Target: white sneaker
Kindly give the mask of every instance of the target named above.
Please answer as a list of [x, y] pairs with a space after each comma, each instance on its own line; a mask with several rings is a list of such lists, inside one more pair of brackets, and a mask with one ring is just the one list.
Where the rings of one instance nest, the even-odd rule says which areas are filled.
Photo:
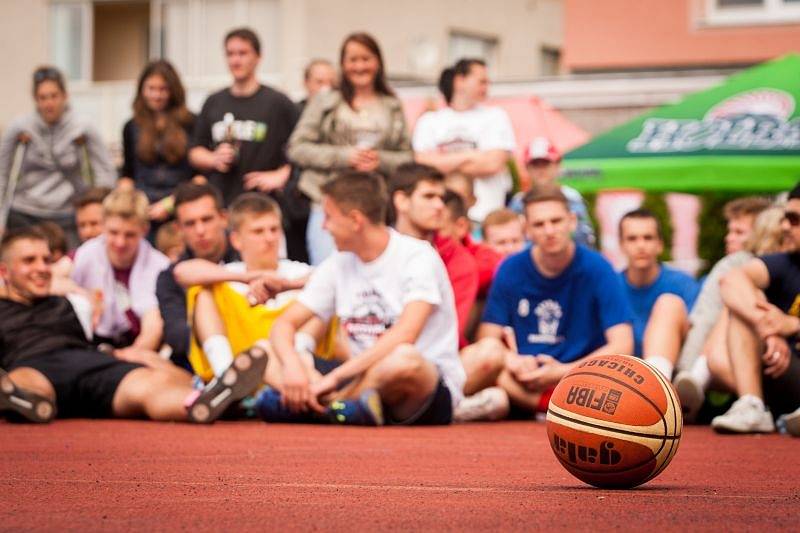
[[717, 432], [726, 433], [770, 433], [776, 430], [771, 412], [765, 408], [762, 400], [752, 395], [746, 395], [739, 398], [724, 415], [717, 416], [712, 420], [711, 425]]
[[675, 378], [674, 385], [681, 404], [683, 414], [684, 422], [689, 424], [694, 423], [701, 408], [705, 400], [705, 392], [702, 386], [689, 371], [680, 371]]
[[481, 390], [477, 393], [462, 400], [456, 408], [453, 417], [454, 421], [458, 422], [481, 421], [494, 421], [503, 419], [507, 417], [509, 412], [510, 406], [508, 395], [502, 388], [496, 387], [492, 387]]

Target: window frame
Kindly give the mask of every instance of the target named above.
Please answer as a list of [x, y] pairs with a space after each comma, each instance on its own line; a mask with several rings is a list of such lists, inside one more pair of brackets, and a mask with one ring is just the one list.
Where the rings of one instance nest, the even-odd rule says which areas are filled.
[[720, 6], [718, 0], [705, 0], [705, 14], [702, 22], [707, 26], [749, 26], [782, 25], [800, 23], [800, 2], [787, 2], [783, 0], [763, 0], [763, 4], [759, 6]]

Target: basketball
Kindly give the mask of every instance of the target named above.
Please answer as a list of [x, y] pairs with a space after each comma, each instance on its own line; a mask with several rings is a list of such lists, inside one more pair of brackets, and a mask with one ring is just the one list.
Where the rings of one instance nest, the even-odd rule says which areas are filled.
[[639, 358], [622, 355], [603, 355], [588, 358], [566, 375], [554, 389], [547, 412], [547, 432], [552, 449], [560, 462], [572, 475], [593, 486], [604, 488], [630, 488], [644, 483], [660, 474], [668, 465], [678, 449], [683, 424], [680, 404], [670, 382], [657, 370]]

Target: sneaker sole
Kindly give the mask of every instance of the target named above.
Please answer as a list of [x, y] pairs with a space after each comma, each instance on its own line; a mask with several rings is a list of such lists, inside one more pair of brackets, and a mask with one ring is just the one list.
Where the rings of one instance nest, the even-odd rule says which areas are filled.
[[785, 416], [784, 418], [786, 430], [789, 434], [796, 437], [800, 437], [800, 412], [795, 412]]
[[33, 393], [17, 388], [5, 371], [0, 370], [0, 411], [7, 411], [13, 413], [27, 421], [37, 423], [47, 423], [53, 420], [56, 414], [56, 409], [53, 403], [48, 399]]
[[212, 423], [223, 413], [232, 402], [240, 400], [250, 394], [262, 383], [264, 371], [267, 365], [268, 356], [262, 348], [254, 346], [237, 356], [229, 369], [209, 387], [201, 393], [189, 409], [189, 419], [196, 423]]

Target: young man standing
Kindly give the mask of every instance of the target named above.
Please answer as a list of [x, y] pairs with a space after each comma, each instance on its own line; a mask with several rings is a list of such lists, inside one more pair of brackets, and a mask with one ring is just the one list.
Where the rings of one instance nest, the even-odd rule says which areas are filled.
[[162, 341], [163, 325], [156, 296], [156, 279], [161, 272], [169, 266], [169, 260], [149, 244], [145, 237], [149, 231], [148, 201], [143, 192], [130, 189], [117, 189], [106, 197], [103, 203], [103, 234], [86, 242], [76, 251], [71, 276], [74, 282], [91, 293], [101, 291], [103, 298], [103, 312], [95, 329], [96, 340], [120, 347], [131, 345], [152, 350], [158, 350]]
[[536, 137], [528, 145], [525, 152], [526, 169], [530, 177], [532, 185], [539, 185], [558, 184], [562, 192], [568, 200], [570, 211], [577, 216], [577, 225], [573, 238], [576, 243], [595, 248], [596, 238], [586, 203], [580, 193], [572, 187], [559, 184], [558, 179], [561, 169], [561, 152], [545, 137]]
[[174, 271], [176, 280], [187, 289], [188, 308], [194, 331], [189, 359], [196, 374], [207, 381], [220, 376], [232, 362], [234, 354], [244, 350], [259, 340], [268, 338], [272, 324], [294, 298], [297, 290], [304, 285], [311, 271], [307, 264], [279, 258], [279, 246], [283, 234], [280, 208], [274, 200], [261, 194], [245, 193], [235, 200], [230, 209], [231, 227], [230, 241], [243, 259], [222, 265], [202, 258], [190, 259], [176, 265]]
[[478, 333], [479, 342], [462, 351], [462, 360], [467, 373], [465, 393], [474, 395], [463, 402], [456, 417], [462, 421], [499, 418], [508, 412], [508, 401], [526, 413], [545, 412], [553, 389], [560, 379], [585, 356], [608, 353], [631, 353], [633, 349], [631, 315], [619, 277], [601, 255], [574, 242], [571, 236], [577, 222], [574, 214], [569, 211], [567, 199], [556, 185], [532, 188], [525, 196], [525, 210], [528, 235], [534, 246], [510, 257], [503, 262], [495, 276]]
[[[451, 420], [453, 407], [461, 400], [464, 374], [457, 352], [457, 323], [451, 288], [444, 267], [429, 243], [396, 232], [384, 226], [388, 197], [382, 177], [371, 173], [345, 172], [324, 185], [322, 204], [325, 215], [325, 229], [330, 232], [339, 251], [319, 266], [298, 298], [275, 323], [271, 338], [282, 372], [281, 392], [266, 391], [259, 399], [260, 414], [268, 421], [325, 419], [340, 423], [369, 423], [448, 424]], [[294, 336], [298, 329], [315, 315], [325, 322], [336, 316], [346, 337], [351, 358], [316, 381], [310, 381], [311, 372], [295, 349]]]
[[[228, 217], [222, 205], [222, 199], [218, 190], [211, 185], [188, 182], [178, 186], [174, 194], [175, 202], [175, 215], [186, 245], [186, 250], [178, 262], [199, 258], [216, 264], [233, 262], [239, 260], [239, 253], [229, 244], [227, 233]], [[187, 319], [186, 291], [175, 280], [174, 271], [175, 263], [158, 275], [156, 286], [156, 294], [164, 324], [163, 342], [172, 349], [171, 360], [177, 365], [187, 369], [191, 368], [188, 360], [191, 332]]]
[[458, 172], [473, 179], [476, 204], [469, 209], [470, 218], [480, 223], [490, 211], [505, 206], [507, 193], [512, 190], [512, 180], [506, 164], [516, 146], [512, 125], [506, 113], [500, 108], [482, 106], [488, 94], [488, 75], [485, 63], [478, 59], [460, 59], [453, 68], [444, 70], [440, 79], [440, 88], [448, 105], [446, 108], [424, 114], [416, 123], [412, 141], [416, 162], [434, 167], [444, 174]]
[[116, 350], [114, 356], [96, 351], [87, 337], [88, 319], [80, 316], [68, 299], [49, 295], [51, 277], [49, 248], [43, 235], [32, 227], [8, 231], [0, 243], [0, 271], [9, 293], [0, 300], [0, 368], [0, 411], [8, 412], [14, 417], [36, 422], [50, 422], [58, 412], [62, 417], [145, 417], [156, 420], [211, 422], [219, 416], [231, 402], [250, 392], [261, 378], [267, 357], [262, 351], [254, 350], [238, 358], [237, 364], [227, 369], [223, 377], [201, 391], [192, 388], [190, 375], [147, 350]]
[[297, 106], [282, 93], [259, 83], [256, 72], [261, 56], [260, 40], [251, 29], [239, 28], [228, 33], [224, 42], [227, 63], [234, 80], [233, 85], [208, 97], [197, 119], [193, 146], [189, 154], [190, 162], [197, 168], [207, 174], [209, 181], [221, 191], [226, 206], [245, 190], [256, 190], [277, 195], [283, 188], [290, 174], [290, 167], [285, 156], [285, 146], [298, 118]]
[[620, 275], [628, 301], [633, 311], [633, 325], [635, 346], [634, 355], [642, 357], [658, 369], [670, 380], [684, 339], [689, 329], [688, 316], [699, 291], [698, 283], [690, 276], [660, 263], [658, 259], [664, 248], [662, 233], [658, 220], [653, 213], [641, 207], [624, 215], [619, 223], [620, 248], [627, 258], [628, 266]]
[[[786, 415], [786, 427], [793, 435], [800, 436], [800, 358], [797, 347], [797, 338], [800, 333], [800, 253], [793, 252], [769, 254], [752, 259], [743, 266], [731, 271], [721, 279], [720, 288], [723, 301], [730, 311], [727, 338], [733, 379], [739, 398], [726, 413], [713, 419], [712, 426], [716, 431], [731, 433], [761, 433], [775, 431], [773, 415]], [[785, 209], [784, 230], [791, 241], [800, 243], [800, 187], [796, 186], [791, 192]]]
[[402, 234], [431, 242], [436, 249], [445, 265], [455, 297], [459, 328], [460, 346], [467, 345], [465, 334], [471, 310], [478, 294], [479, 282], [478, 266], [476, 260], [460, 242], [450, 237], [438, 233], [444, 222], [446, 208], [444, 202], [445, 193], [444, 176], [433, 167], [413, 163], [401, 165], [390, 180], [390, 198], [394, 209], [395, 219], [394, 228]]

